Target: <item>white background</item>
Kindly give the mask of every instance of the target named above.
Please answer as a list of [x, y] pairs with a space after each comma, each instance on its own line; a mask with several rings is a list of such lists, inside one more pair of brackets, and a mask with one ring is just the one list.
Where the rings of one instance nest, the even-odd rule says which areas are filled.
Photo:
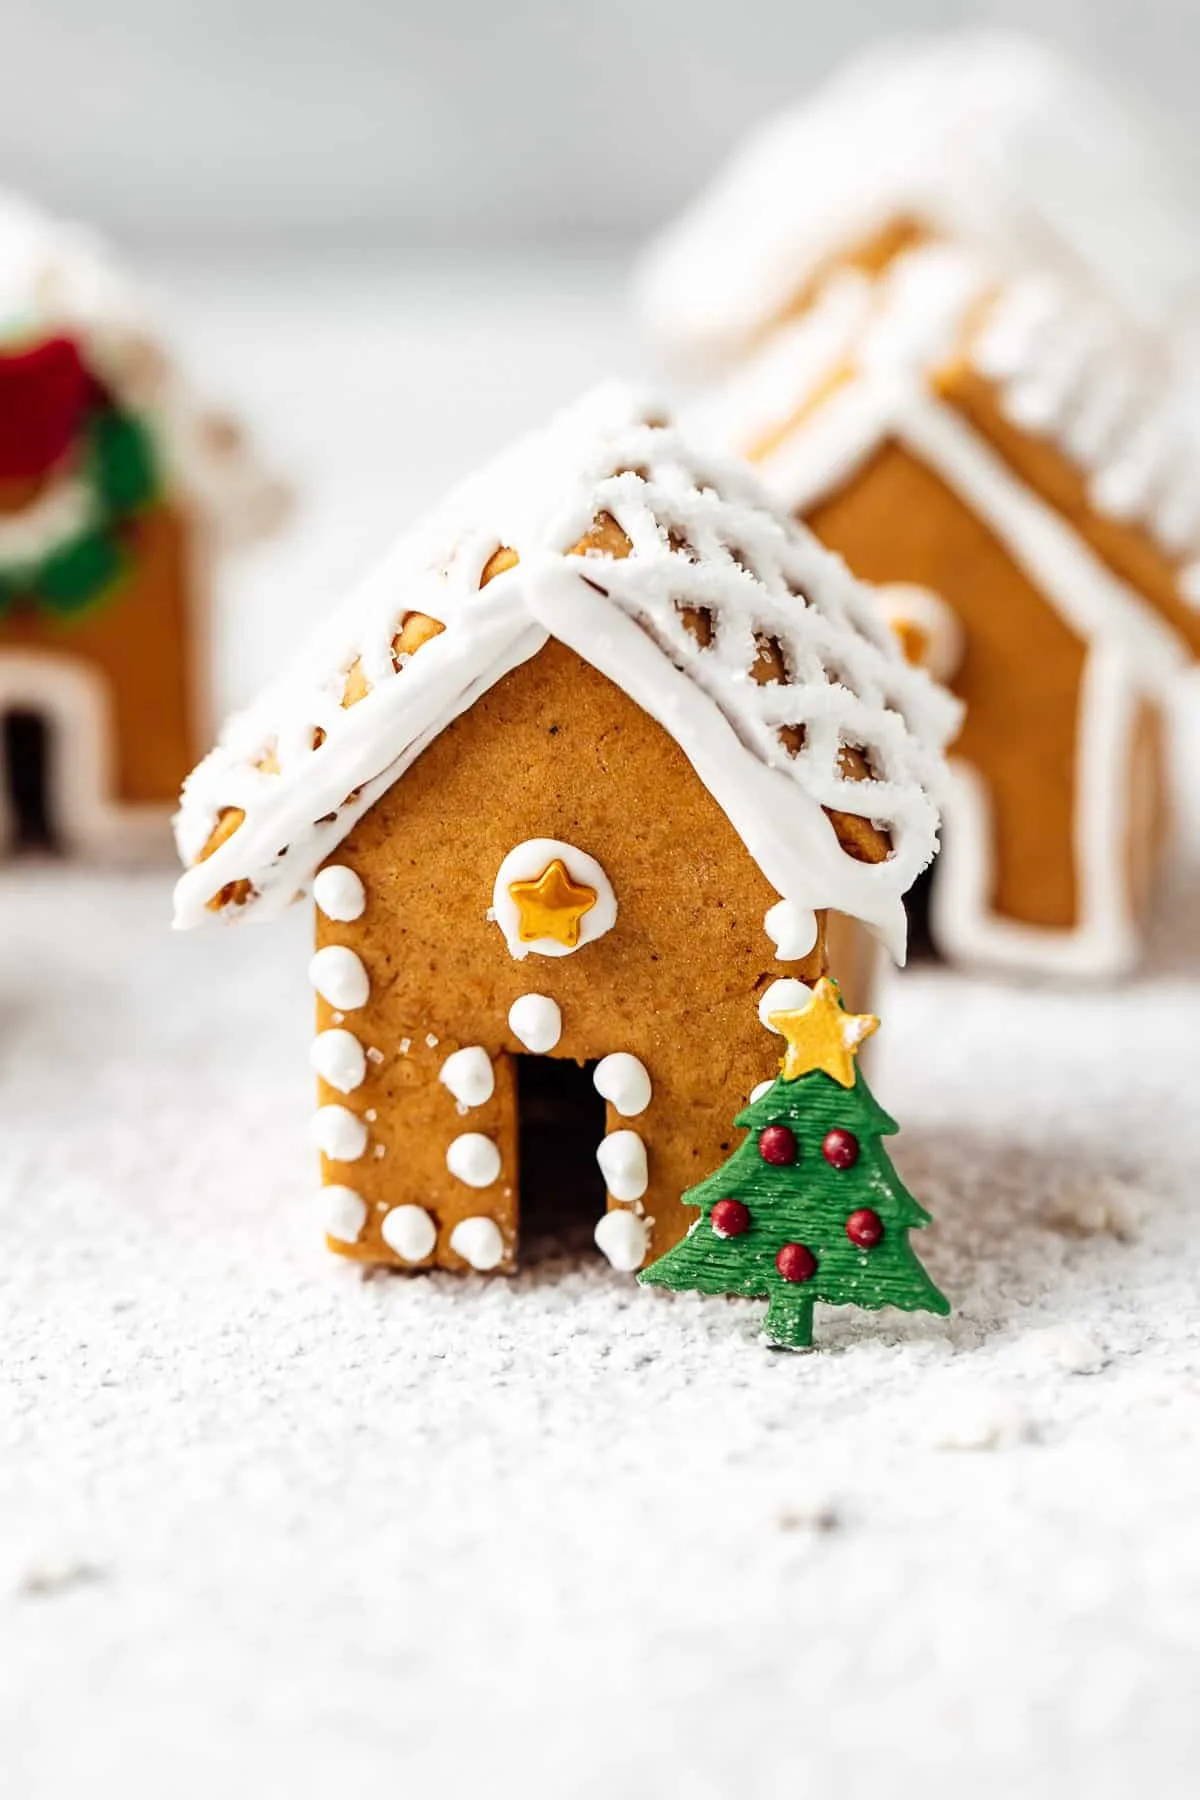
[[0, 177], [128, 234], [211, 239], [448, 242], [637, 234], [678, 204], [764, 109], [787, 103], [848, 55], [884, 32], [985, 22], [1037, 28], [1105, 68], [1119, 70], [1187, 139], [1200, 67], [1200, 28], [1193, 0], [723, 0], [410, 0], [0, 0]]

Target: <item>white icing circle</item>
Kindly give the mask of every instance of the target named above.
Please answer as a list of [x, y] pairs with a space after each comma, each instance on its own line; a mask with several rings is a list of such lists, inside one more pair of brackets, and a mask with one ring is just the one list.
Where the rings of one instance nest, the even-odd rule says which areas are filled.
[[350, 1093], [362, 1084], [366, 1073], [366, 1057], [362, 1046], [352, 1033], [342, 1028], [331, 1028], [318, 1034], [310, 1049], [310, 1064], [315, 1073], [330, 1086], [342, 1093]]
[[493, 1095], [495, 1088], [495, 1077], [491, 1059], [481, 1046], [470, 1046], [459, 1049], [447, 1057], [439, 1073], [439, 1079], [462, 1107], [474, 1107], [486, 1103]]
[[434, 1220], [423, 1207], [413, 1204], [403, 1204], [389, 1210], [381, 1222], [380, 1231], [384, 1242], [405, 1261], [414, 1263], [423, 1261], [431, 1255], [436, 1244], [437, 1230]]
[[346, 865], [331, 865], [318, 872], [313, 885], [313, 898], [320, 911], [330, 920], [338, 922], [354, 922], [362, 916], [366, 903], [364, 886], [359, 876]]
[[[568, 955], [606, 934], [616, 921], [617, 904], [613, 888], [601, 864], [593, 856], [564, 841], [538, 838], [520, 843], [505, 855], [495, 879], [490, 917], [500, 926], [512, 957], [522, 961], [531, 953], [555, 958]], [[596, 896], [595, 903], [579, 920], [579, 937], [576, 945], [566, 945], [548, 936], [523, 943], [519, 937], [520, 911], [508, 890], [512, 883], [537, 880], [554, 860], [561, 860], [574, 883], [591, 888]]]
[[633, 1273], [640, 1268], [645, 1259], [648, 1242], [648, 1229], [644, 1220], [629, 1210], [610, 1210], [598, 1221], [594, 1234], [595, 1242], [613, 1268], [621, 1272]]
[[310, 1137], [317, 1148], [330, 1159], [343, 1162], [351, 1162], [360, 1159], [367, 1148], [368, 1132], [363, 1120], [349, 1109], [337, 1104], [327, 1104], [318, 1108], [310, 1123]]
[[499, 1228], [491, 1218], [480, 1215], [462, 1220], [455, 1226], [450, 1238], [450, 1248], [474, 1269], [481, 1272], [491, 1271], [502, 1261], [504, 1253], [504, 1242]]
[[446, 1154], [447, 1169], [459, 1180], [472, 1187], [483, 1188], [490, 1186], [498, 1179], [501, 1171], [501, 1158], [499, 1150], [493, 1140], [481, 1133], [470, 1132], [460, 1134], [451, 1141]]
[[927, 646], [921, 665], [937, 681], [946, 682], [958, 671], [965, 649], [965, 636], [960, 619], [951, 606], [934, 591], [916, 584], [890, 583], [875, 589], [872, 596], [892, 631], [908, 624], [922, 634]]
[[647, 1071], [639, 1059], [628, 1053], [618, 1052], [605, 1057], [597, 1064], [594, 1074], [594, 1084], [598, 1092], [624, 1117], [634, 1117], [644, 1112], [652, 1097], [652, 1085]]
[[817, 941], [818, 927], [815, 911], [786, 900], [780, 900], [768, 910], [764, 917], [764, 929], [776, 946], [776, 958], [781, 961], [801, 960], [810, 954]]
[[758, 1006], [758, 1014], [761, 1022], [768, 1030], [774, 1030], [769, 1021], [771, 1014], [799, 1010], [806, 1006], [812, 997], [812, 988], [795, 978], [781, 978], [772, 982], [763, 993]]
[[648, 1166], [646, 1150], [641, 1137], [633, 1130], [619, 1130], [607, 1135], [602, 1141], [597, 1151], [597, 1161], [605, 1179], [607, 1191], [613, 1199], [624, 1202], [636, 1201], [645, 1194], [648, 1184]]
[[328, 945], [319, 950], [311, 959], [309, 973], [311, 984], [330, 1005], [341, 1011], [350, 1011], [362, 1007], [369, 997], [370, 985], [365, 967], [355, 951], [340, 945]]
[[751, 1091], [749, 1097], [750, 1104], [754, 1104], [761, 1099], [770, 1091], [774, 1084], [773, 1079], [767, 1079], [757, 1084]]
[[367, 1208], [361, 1197], [351, 1188], [340, 1185], [328, 1185], [323, 1190], [325, 1230], [327, 1236], [340, 1242], [353, 1243], [358, 1240], [367, 1218]]
[[538, 994], [527, 994], [519, 997], [509, 1009], [508, 1022], [513, 1034], [529, 1050], [536, 1053], [546, 1053], [555, 1048], [560, 1041], [562, 1030], [562, 1014], [558, 1004], [550, 997]]

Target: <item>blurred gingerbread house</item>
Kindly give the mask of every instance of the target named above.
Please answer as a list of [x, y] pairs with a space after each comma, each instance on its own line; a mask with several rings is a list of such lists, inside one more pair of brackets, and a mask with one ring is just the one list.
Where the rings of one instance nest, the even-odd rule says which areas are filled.
[[[860, 70], [755, 149], [651, 261], [646, 287], [660, 338], [673, 315], [683, 347], [734, 355], [734, 364], [690, 409], [696, 435], [750, 456], [793, 513], [882, 590], [881, 603], [909, 649], [967, 702], [930, 900], [932, 937], [944, 953], [964, 960], [1062, 976], [1105, 977], [1136, 962], [1165, 831], [1160, 702], [1171, 673], [1200, 650], [1200, 458], [1177, 394], [1186, 352], [1176, 320], [1198, 267], [1181, 209], [1147, 196], [1143, 261], [1120, 253], [1104, 209], [1136, 216], [1137, 136], [1101, 140], [1099, 161], [1120, 145], [1124, 183], [1092, 198], [1085, 150], [1106, 111], [1046, 112], [1074, 91], [1058, 60], [1022, 45], [973, 41]], [[865, 124], [844, 177], [832, 144], [858, 118]]]
[[206, 607], [210, 557], [218, 543], [255, 534], [276, 521], [283, 495], [250, 456], [238, 425], [198, 401], [164, 343], [146, 301], [99, 243], [79, 228], [56, 223], [20, 199], [0, 195], [0, 849], [50, 846], [111, 855], [162, 842], [171, 804], [207, 728], [209, 635]]
[[[765, 1021], [829, 969], [828, 909], [863, 922], [903, 956], [905, 893], [934, 853], [943, 745], [957, 719], [955, 703], [905, 659], [858, 583], [775, 505], [746, 466], [699, 454], [633, 395], [606, 388], [463, 487], [429, 526], [407, 537], [189, 779], [179, 817], [178, 925], [271, 917], [310, 890], [318, 907], [315, 1139], [324, 1157], [327, 1237], [341, 1254], [403, 1268], [512, 1269], [542, 1126], [561, 1130], [568, 1093], [585, 1121], [565, 1134], [553, 1189], [558, 1210], [587, 1187], [579, 1157], [602, 1174], [596, 1241], [615, 1266], [631, 1271], [678, 1240], [689, 1221], [679, 1196], [728, 1151], [730, 1114], [777, 1061]], [[550, 1068], [557, 1072], [553, 1107], [537, 1107]]]

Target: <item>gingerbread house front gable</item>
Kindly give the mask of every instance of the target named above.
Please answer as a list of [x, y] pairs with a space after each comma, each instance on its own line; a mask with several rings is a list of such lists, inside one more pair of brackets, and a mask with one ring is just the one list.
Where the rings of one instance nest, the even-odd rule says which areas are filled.
[[1196, 355], [1183, 344], [1200, 291], [1200, 256], [1191, 206], [1167, 147], [1136, 108], [1046, 43], [988, 29], [905, 42], [873, 52], [841, 72], [803, 106], [761, 128], [647, 255], [640, 284], [643, 314], [664, 355], [703, 367], [738, 354], [772, 324], [801, 309], [834, 266], [856, 266], [872, 273], [915, 241], [937, 237], [970, 245], [999, 276], [1035, 262], [1099, 289], [1121, 315], [1142, 328], [1179, 338], [1182, 354]]
[[727, 1147], [730, 1112], [771, 1061], [763, 1015], [827, 968], [826, 908], [863, 919], [902, 952], [902, 895], [935, 847], [942, 745], [957, 720], [953, 704], [904, 660], [846, 570], [782, 515], [748, 471], [698, 455], [623, 389], [605, 390], [462, 490], [438, 521], [402, 545], [258, 708], [235, 724], [186, 788], [178, 833], [187, 870], [177, 889], [177, 921], [186, 927], [219, 914], [266, 918], [310, 886], [318, 907], [316, 1068], [322, 1093], [314, 1132], [325, 1159], [330, 1241], [351, 1255], [409, 1266], [511, 1268], [517, 1250], [521, 1060], [543, 1056], [590, 1069], [607, 1110], [598, 1156], [611, 1208], [597, 1238], [616, 1266], [632, 1269], [685, 1230], [679, 1195]]
[[104, 852], [161, 840], [168, 806], [195, 754], [206, 711], [207, 635], [201, 600], [212, 546], [265, 529], [278, 515], [282, 492], [249, 452], [239, 427], [197, 400], [164, 338], [150, 305], [103, 246], [77, 227], [61, 225], [19, 199], [0, 195], [0, 779], [0, 842], [16, 840], [39, 820], [62, 846]]
[[[788, 327], [690, 421], [705, 441], [731, 442], [754, 458], [781, 499], [872, 582], [906, 584], [883, 604], [933, 645], [932, 665], [967, 701], [936, 896], [943, 947], [969, 959], [1098, 975], [1129, 966], [1141, 938], [1127, 846], [1139, 833], [1130, 769], [1141, 760], [1157, 693], [1200, 641], [1200, 471], [1173, 414], [1161, 364], [1115, 327], [1108, 309], [1082, 304], [1073, 289], [1044, 273], [998, 287], [973, 256], [946, 246], [912, 250], [877, 280], [835, 278], [806, 318]], [[1055, 829], [1036, 827], [1028, 795], [1037, 784], [1062, 802]], [[1029, 884], [1010, 872], [1020, 861], [1035, 871]]]

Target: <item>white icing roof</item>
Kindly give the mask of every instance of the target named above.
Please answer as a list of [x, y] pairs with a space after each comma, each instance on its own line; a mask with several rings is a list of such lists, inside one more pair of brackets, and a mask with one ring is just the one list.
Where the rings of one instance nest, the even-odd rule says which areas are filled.
[[[623, 387], [604, 388], [462, 486], [430, 524], [403, 538], [383, 565], [347, 600], [259, 703], [229, 724], [219, 745], [186, 783], [176, 834], [187, 869], [177, 888], [176, 923], [190, 927], [214, 916], [206, 904], [230, 882], [249, 880], [255, 897], [235, 912], [270, 918], [310, 886], [317, 867], [440, 731], [496, 681], [555, 636], [618, 684], [678, 742], [776, 891], [802, 908], [834, 907], [871, 925], [903, 955], [903, 895], [934, 853], [944, 745], [958, 722], [957, 703], [906, 662], [861, 585], [778, 507], [747, 468], [695, 453]], [[892, 834], [892, 857], [872, 867], [842, 850], [824, 807], [870, 818]], [[627, 559], [567, 555], [602, 512], [616, 519], [634, 546]], [[430, 614], [446, 628], [394, 669], [391, 641], [410, 610]], [[777, 640], [790, 680], [759, 686], [749, 675], [762, 636]], [[205, 862], [197, 862], [224, 808], [241, 808], [245, 821]], [[845, 744], [867, 751], [876, 779], [853, 782], [837, 766]], [[372, 691], [351, 707], [341, 706], [346, 672], [359, 659]], [[517, 551], [520, 565], [479, 587], [483, 567], [502, 544]], [[715, 635], [703, 649], [684, 624], [681, 606], [706, 610]], [[784, 725], [804, 727], [804, 748], [790, 756], [778, 737]], [[270, 752], [278, 773], [258, 768]]]
[[[808, 312], [771, 334], [726, 382], [694, 404], [685, 422], [698, 441], [750, 451], [774, 434], [780, 441], [760, 462], [762, 475], [788, 506], [802, 512], [844, 484], [887, 436], [914, 437], [931, 416], [932, 377], [949, 358], [962, 353], [996, 388], [1000, 406], [1014, 425], [1053, 442], [1083, 473], [1096, 512], [1143, 528], [1176, 566], [1180, 595], [1200, 603], [1200, 447], [1178, 407], [1169, 363], [1157, 341], [1131, 330], [1106, 303], [1085, 296], [1058, 274], [1028, 271], [997, 287], [987, 261], [963, 247], [939, 244], [905, 253], [876, 278], [849, 271], [835, 272]], [[1085, 632], [1119, 631], [1159, 674], [1177, 663], [1183, 651], [1178, 639], [1139, 596], [1118, 581], [1091, 579], [1055, 583], [1051, 595]], [[944, 473], [965, 475], [971, 446], [950, 447], [943, 432], [938, 441], [949, 458]], [[825, 399], [819, 393], [834, 371], [846, 376]]]
[[1200, 298], [1200, 241], [1197, 206], [1159, 134], [1132, 106], [1045, 43], [1002, 32], [980, 30], [895, 45], [854, 62], [797, 109], [769, 122], [753, 136], [646, 257], [640, 285], [646, 323], [666, 354], [697, 363], [727, 356], [774, 318], [825, 260], [903, 215], [984, 250], [997, 269], [1017, 270], [1027, 262], [1056, 264], [1096, 285], [1131, 318], [1150, 329], [1184, 329]]
[[279, 483], [259, 466], [230, 417], [208, 406], [192, 391], [163, 332], [154, 307], [104, 242], [82, 226], [53, 219], [24, 199], [0, 189], [0, 351], [58, 332], [76, 341], [92, 373], [127, 407], [151, 425], [169, 486], [184, 493], [222, 533], [232, 538], [251, 536], [275, 523], [287, 497]]

